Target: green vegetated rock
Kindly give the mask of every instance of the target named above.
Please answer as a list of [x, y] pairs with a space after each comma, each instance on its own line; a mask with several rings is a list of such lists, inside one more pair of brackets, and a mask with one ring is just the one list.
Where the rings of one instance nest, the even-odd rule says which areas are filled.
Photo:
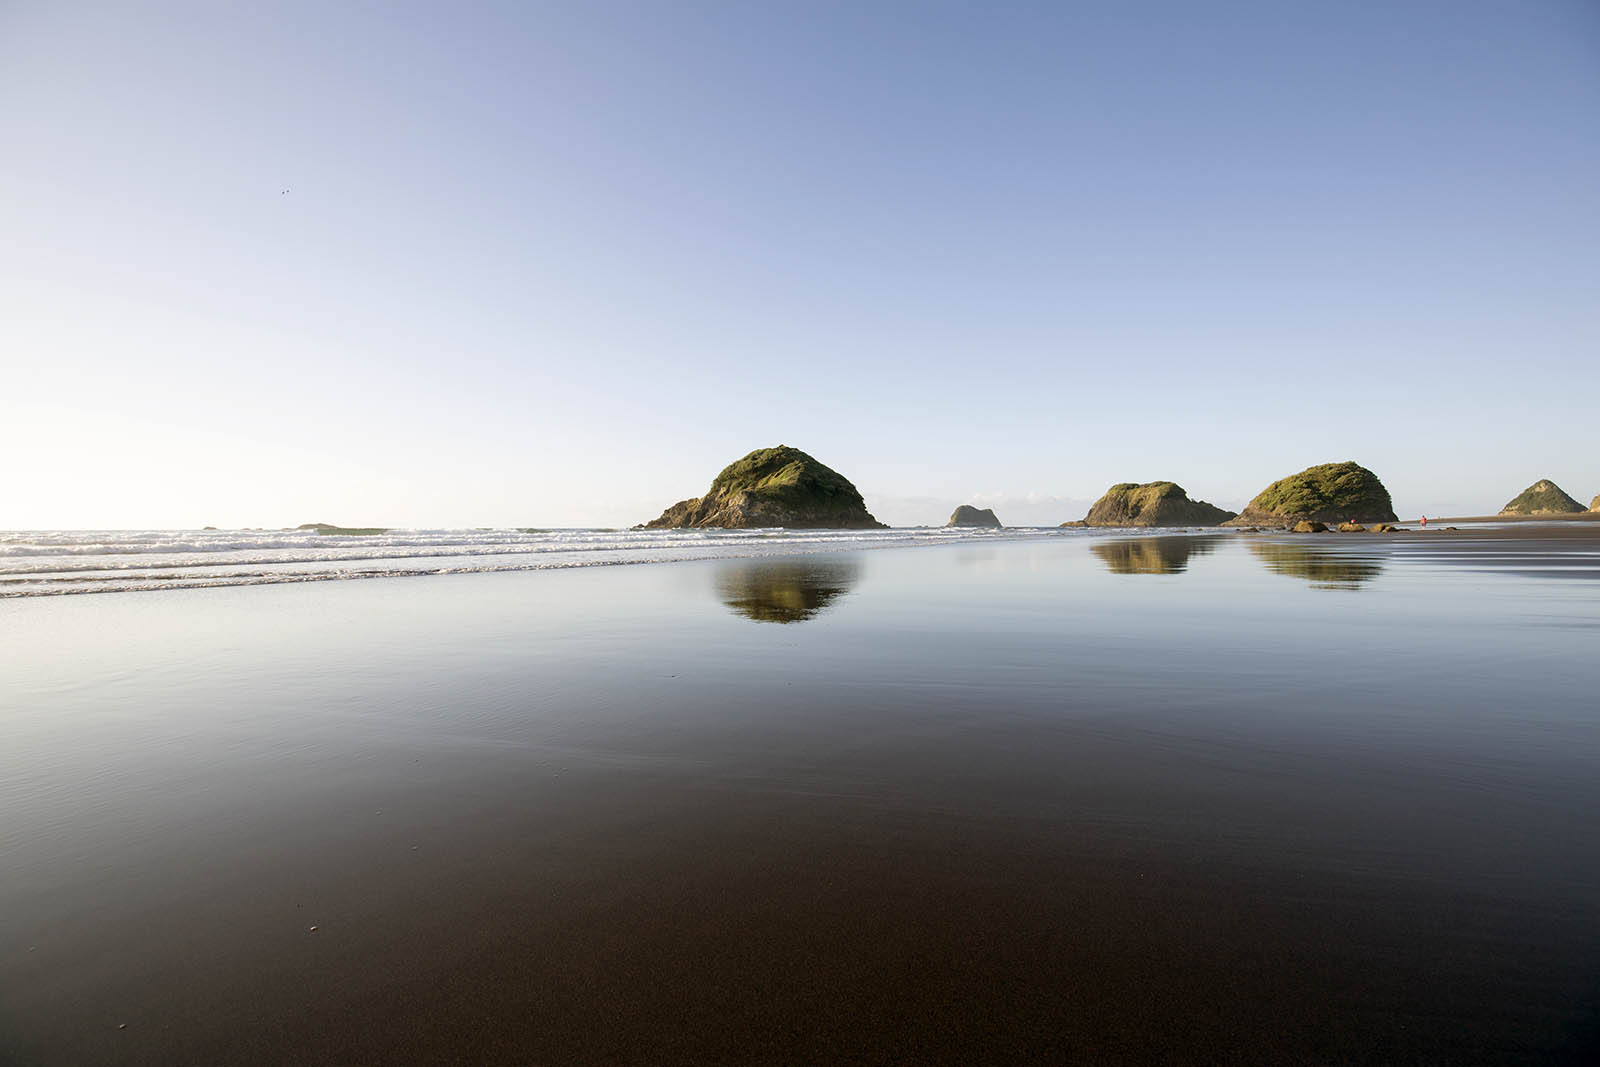
[[1254, 498], [1240, 515], [1224, 524], [1231, 526], [1290, 526], [1301, 520], [1321, 522], [1398, 522], [1388, 490], [1373, 472], [1352, 461], [1316, 465], [1274, 482]]
[[1531, 515], [1579, 513], [1588, 510], [1548, 479], [1540, 479], [1508, 503], [1498, 514], [1505, 515]]
[[1170, 481], [1158, 481], [1149, 483], [1120, 483], [1111, 487], [1091, 508], [1084, 521], [1085, 525], [1095, 527], [1154, 526], [1216, 526], [1234, 517], [1235, 513], [1221, 509], [1203, 501], [1191, 501], [1181, 487]]
[[1593, 512], [1600, 512], [1600, 495], [1597, 495], [1591, 503], [1589, 511]]
[[960, 505], [955, 510], [946, 526], [953, 527], [970, 527], [1001, 528], [1002, 524], [998, 519], [992, 509], [981, 509], [968, 505]]
[[782, 445], [754, 451], [719, 472], [704, 496], [682, 501], [666, 509], [660, 517], [637, 528], [783, 528], [842, 529], [887, 528], [869, 513], [859, 492], [848, 479], [798, 449]]

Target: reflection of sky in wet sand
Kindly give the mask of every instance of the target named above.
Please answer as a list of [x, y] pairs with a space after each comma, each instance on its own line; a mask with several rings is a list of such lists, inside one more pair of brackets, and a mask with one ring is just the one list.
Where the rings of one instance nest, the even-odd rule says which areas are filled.
[[732, 561], [719, 568], [715, 579], [719, 598], [737, 613], [759, 622], [794, 623], [810, 620], [855, 586], [859, 578], [861, 567], [857, 561], [817, 558], [779, 561]]
[[1308, 545], [1273, 542], [1258, 542], [1249, 544], [1250, 550], [1274, 573], [1305, 579], [1316, 588], [1355, 590], [1378, 576], [1383, 570], [1383, 564], [1369, 557], [1356, 557]]
[[1177, 574], [1186, 571], [1190, 556], [1210, 554], [1215, 551], [1216, 544], [1207, 538], [1172, 536], [1113, 540], [1091, 545], [1091, 550], [1113, 574]]
[[[264, 1062], [450, 1060], [469, 1048], [496, 1062], [730, 1061], [913, 1058], [962, 1062], [1032, 1054], [1018, 1035], [1085, 1035], [1084, 1060], [1241, 1059], [1269, 1062], [1440, 1062], [1514, 1049], [1525, 1062], [1588, 1062], [1600, 927], [1593, 901], [1600, 856], [1595, 580], [1599, 541], [1459, 536], [1078, 534], [842, 554], [522, 572], [0, 601], [8, 652], [0, 698], [0, 1063], [227, 1063], [243, 1046]], [[1152, 566], [1184, 543], [1209, 555], [1175, 577], [1126, 581], [1107, 564]], [[1373, 570], [1360, 597], [1325, 596], [1307, 580], [1351, 578]], [[747, 625], [763, 617], [818, 625]]]

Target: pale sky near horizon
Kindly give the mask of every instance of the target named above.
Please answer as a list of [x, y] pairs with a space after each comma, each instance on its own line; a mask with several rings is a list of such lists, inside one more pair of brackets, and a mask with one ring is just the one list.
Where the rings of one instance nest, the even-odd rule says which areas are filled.
[[853, 479], [881, 520], [940, 524], [958, 502], [992, 506], [1010, 524], [1072, 520], [1112, 482], [1172, 478], [1197, 498], [1236, 508], [1272, 480], [1317, 462], [1356, 459], [1385, 479], [1401, 515], [1484, 513], [1546, 476], [1586, 504], [1600, 491], [1600, 4], [1591, 0], [1133, 3], [104, 4], [0, 2], [0, 380], [6, 387], [0, 529], [281, 526], [310, 521], [404, 526], [621, 525], [649, 519], [750, 449], [786, 442]]

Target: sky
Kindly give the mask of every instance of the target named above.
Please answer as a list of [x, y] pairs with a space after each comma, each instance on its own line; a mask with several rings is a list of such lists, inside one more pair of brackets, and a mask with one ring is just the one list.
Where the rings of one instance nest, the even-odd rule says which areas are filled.
[[629, 525], [704, 490], [719, 469], [752, 449], [785, 443], [851, 478], [880, 520], [938, 525], [960, 502], [991, 506], [1010, 525], [1074, 520], [1113, 482], [1172, 479], [1198, 498], [1236, 509], [1271, 481], [1316, 463], [1353, 459], [1379, 473], [1403, 517], [1489, 513], [1544, 476], [1587, 504], [1600, 487], [1600, 4], [1589, 0], [1150, 0], [1068, 3], [806, 2], [142, 4], [0, 0], [0, 528], [172, 528], [336, 524], [428, 527]]

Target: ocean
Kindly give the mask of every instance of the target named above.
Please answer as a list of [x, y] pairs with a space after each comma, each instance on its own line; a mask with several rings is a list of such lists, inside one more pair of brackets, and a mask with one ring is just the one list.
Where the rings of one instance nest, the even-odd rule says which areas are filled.
[[63, 531], [0, 531], [0, 598], [453, 574], [542, 570], [891, 547], [1001, 536], [1064, 536], [1068, 531], [1029, 529], [1003, 531], [941, 528], [905, 528], [867, 531], [524, 529], [389, 530], [370, 534], [327, 534], [309, 530]]

